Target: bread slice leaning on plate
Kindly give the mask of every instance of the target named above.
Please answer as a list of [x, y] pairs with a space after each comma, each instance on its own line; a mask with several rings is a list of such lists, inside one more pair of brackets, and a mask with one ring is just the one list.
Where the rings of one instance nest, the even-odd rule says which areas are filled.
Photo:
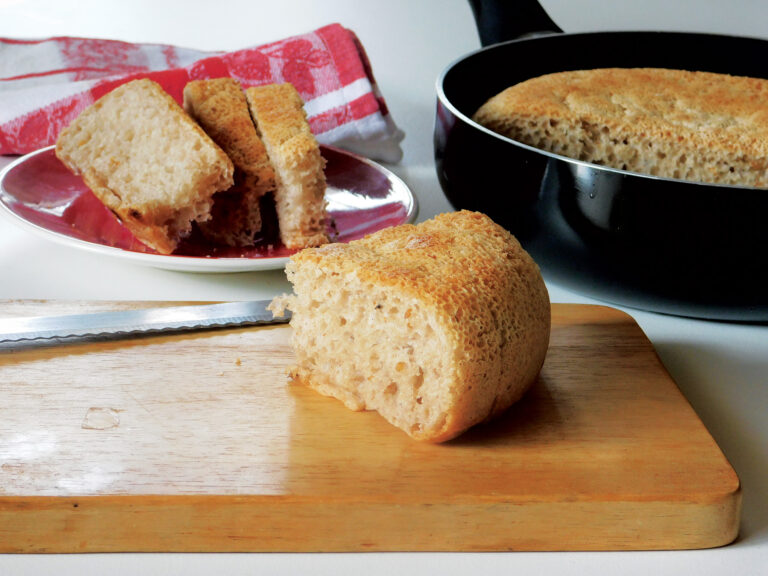
[[162, 254], [172, 254], [181, 239], [190, 233], [193, 221], [202, 222], [210, 218], [214, 194], [232, 187], [234, 167], [229, 158], [158, 84], [148, 79], [130, 81], [108, 93], [85, 110], [58, 136], [55, 155], [72, 171], [80, 175], [91, 190], [124, 224], [139, 240]]
[[259, 135], [263, 141], [274, 169], [276, 182], [275, 199], [280, 238], [286, 248], [295, 249], [320, 245], [329, 241], [326, 231], [325, 177], [324, 173], [325, 161], [320, 152], [319, 146], [308, 124], [301, 97], [290, 83], [251, 87], [246, 90], [246, 98]]
[[224, 151], [232, 161], [235, 167], [234, 178], [235, 184], [231, 189], [215, 194], [211, 219], [198, 225], [206, 237], [215, 242], [230, 246], [251, 246], [262, 226], [260, 199], [275, 189], [275, 175], [264, 145], [256, 132], [243, 91], [238, 81], [232, 78], [219, 78], [207, 80], [195, 80], [188, 83], [183, 90], [183, 105], [185, 110]]

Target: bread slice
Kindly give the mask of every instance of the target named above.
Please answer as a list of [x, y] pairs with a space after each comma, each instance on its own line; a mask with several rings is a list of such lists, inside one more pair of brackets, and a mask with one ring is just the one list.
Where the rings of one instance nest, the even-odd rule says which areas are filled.
[[215, 242], [233, 246], [247, 246], [253, 244], [256, 234], [261, 230], [260, 198], [275, 189], [275, 175], [264, 146], [255, 129], [243, 91], [238, 81], [232, 78], [190, 81], [184, 88], [184, 109], [223, 150], [233, 162], [235, 186], [228, 191], [215, 194], [211, 219], [199, 225], [204, 235]]
[[275, 199], [280, 238], [286, 247], [294, 249], [320, 245], [329, 241], [326, 232], [325, 188], [326, 184], [324, 172], [325, 162], [307, 122], [302, 99], [290, 83], [251, 87], [246, 90], [246, 97], [258, 132], [264, 143], [275, 172], [276, 186]]
[[130, 81], [108, 93], [85, 110], [59, 135], [56, 146], [56, 155], [69, 169], [80, 175], [97, 197], [122, 220], [138, 239], [162, 254], [172, 253], [181, 238], [189, 234], [193, 221], [204, 221], [210, 217], [213, 194], [233, 186], [233, 164], [226, 155], [158, 84], [148, 79]]
[[486, 102], [473, 117], [476, 121], [492, 130], [523, 143], [572, 158], [625, 170], [668, 178], [753, 187], [768, 187], [768, 80], [709, 73], [666, 69], [623, 69], [613, 68], [562, 72], [534, 78], [511, 87]]
[[271, 310], [279, 316], [285, 306], [292, 311], [292, 344], [297, 359], [290, 376], [324, 394], [337, 398], [352, 410], [377, 410], [384, 418], [417, 440], [440, 442], [455, 437], [473, 425], [501, 413], [518, 400], [537, 378], [548, 348], [550, 328], [549, 297], [538, 267], [513, 236], [482, 214], [464, 211], [444, 214], [421, 224], [394, 226], [348, 244], [334, 243], [302, 251], [290, 258], [286, 270], [295, 294], [275, 299]]

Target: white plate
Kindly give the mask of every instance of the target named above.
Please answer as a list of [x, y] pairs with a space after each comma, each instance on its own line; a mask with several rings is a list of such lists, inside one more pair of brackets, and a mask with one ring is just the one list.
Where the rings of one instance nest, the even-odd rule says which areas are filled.
[[[253, 246], [235, 249], [210, 245], [194, 234], [172, 255], [160, 255], [141, 243], [122, 224], [93, 194], [79, 177], [74, 175], [56, 158], [53, 147], [48, 147], [19, 158], [0, 172], [0, 207], [21, 225], [45, 238], [68, 246], [163, 269], [192, 272], [237, 272], [282, 269], [292, 252], [268, 233]], [[320, 146], [327, 163], [326, 167], [328, 211], [330, 223], [329, 234], [334, 242], [348, 242], [384, 228], [413, 221], [418, 213], [416, 200], [405, 183], [390, 171], [370, 160], [333, 147]]]

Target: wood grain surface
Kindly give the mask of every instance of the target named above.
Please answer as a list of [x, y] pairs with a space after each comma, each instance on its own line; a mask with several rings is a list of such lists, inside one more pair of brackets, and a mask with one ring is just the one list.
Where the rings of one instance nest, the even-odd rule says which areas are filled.
[[[204, 551], [527, 550], [607, 550], [704, 548], [727, 544], [737, 536], [741, 498], [737, 475], [659, 361], [648, 339], [630, 316], [608, 307], [554, 304], [551, 346], [541, 377], [527, 395], [500, 418], [441, 446], [416, 442], [372, 412], [350, 412], [338, 402], [288, 382], [285, 372], [292, 360], [287, 326], [226, 330], [115, 340], [86, 340], [57, 345], [33, 343], [0, 346], [0, 552]], [[151, 303], [0, 301], [0, 316], [52, 314], [156, 305]]]

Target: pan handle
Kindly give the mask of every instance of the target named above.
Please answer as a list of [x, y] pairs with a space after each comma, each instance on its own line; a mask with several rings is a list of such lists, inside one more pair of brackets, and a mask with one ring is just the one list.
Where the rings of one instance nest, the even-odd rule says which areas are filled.
[[537, 0], [469, 0], [475, 19], [482, 45], [485, 46], [519, 38], [523, 36], [551, 32], [564, 32], [551, 19]]

